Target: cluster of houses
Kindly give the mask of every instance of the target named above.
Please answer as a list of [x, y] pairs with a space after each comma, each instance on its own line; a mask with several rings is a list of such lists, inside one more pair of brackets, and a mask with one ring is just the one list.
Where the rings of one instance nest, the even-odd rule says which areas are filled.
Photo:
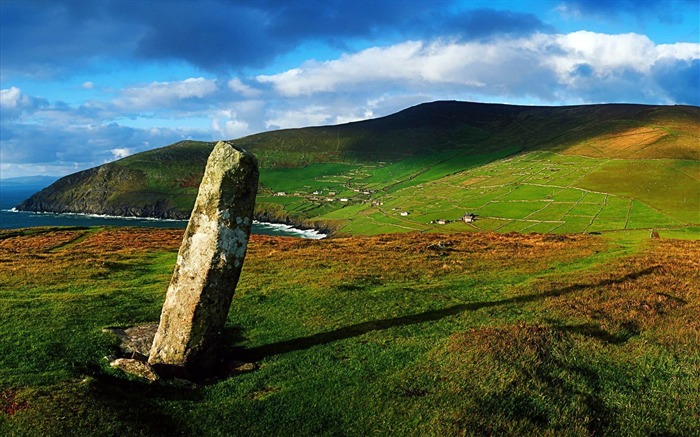
[[465, 223], [473, 223], [476, 219], [476, 214], [472, 213], [465, 213], [463, 217], [459, 220], [453, 220], [441, 219], [433, 220], [429, 223], [434, 224], [444, 225], [453, 222], [461, 221]]
[[360, 193], [366, 195], [370, 195], [376, 192], [376, 190], [367, 190], [353, 189], [354, 192]]
[[[311, 200], [318, 201], [324, 201], [332, 202], [337, 200], [344, 203], [350, 202], [352, 198], [336, 198], [336, 192], [330, 191], [325, 198], [317, 197], [322, 195], [322, 191], [314, 191], [312, 194]], [[476, 214], [467, 212], [463, 216], [461, 219], [457, 220], [439, 219], [430, 221], [431, 224], [435, 224], [444, 225], [449, 223], [461, 221], [465, 223], [473, 223], [476, 219]], [[367, 190], [353, 189], [353, 191], [366, 195], [370, 195], [376, 192], [375, 190]], [[382, 206], [385, 202], [377, 201], [372, 201], [371, 206]], [[399, 213], [400, 216], [405, 217], [410, 215], [410, 212], [404, 210]], [[275, 196], [287, 196], [287, 192], [277, 192], [272, 195]], [[295, 196], [301, 196], [301, 193], [294, 193]], [[392, 210], [399, 210], [401, 209], [396, 207]]]
[[[309, 199], [313, 201], [325, 201], [329, 202], [338, 201], [345, 203], [349, 202], [353, 199], [347, 197], [339, 198], [335, 197], [337, 193], [334, 191], [329, 191], [326, 196], [320, 197], [324, 192], [317, 190], [313, 191]], [[297, 192], [292, 194], [281, 191], [273, 194], [274, 197], [284, 197], [290, 195], [301, 197], [305, 196], [304, 194]], [[376, 193], [376, 190], [367, 190], [353, 189], [353, 191], [364, 195], [370, 195]], [[383, 202], [372, 201], [372, 206], [379, 206], [383, 205]], [[363, 203], [366, 200], [362, 200]]]

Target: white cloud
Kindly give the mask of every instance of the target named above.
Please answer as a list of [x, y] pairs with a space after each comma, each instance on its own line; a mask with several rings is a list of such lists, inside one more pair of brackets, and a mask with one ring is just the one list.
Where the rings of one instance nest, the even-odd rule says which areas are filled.
[[655, 44], [644, 35], [633, 34], [611, 35], [597, 33], [586, 31], [579, 31], [570, 34], [553, 36], [546, 39], [552, 39], [561, 52], [544, 57], [544, 62], [552, 66], [560, 78], [564, 78], [575, 69], [577, 65], [584, 64], [591, 66], [598, 76], [604, 76], [612, 74], [617, 71], [628, 69], [646, 73], [658, 58]]
[[280, 110], [276, 109], [269, 111], [266, 121], [266, 129], [293, 128], [293, 127], [314, 126], [329, 124], [334, 123], [334, 109], [323, 106], [314, 105], [310, 105], [305, 107], [297, 107], [293, 109], [285, 110]]
[[115, 148], [110, 150], [115, 159], [119, 159], [124, 158], [132, 154], [132, 151], [128, 148]]
[[84, 89], [93, 89], [94, 87], [94, 83], [90, 81], [87, 81], [83, 83], [82, 86]]
[[700, 45], [693, 43], [677, 43], [675, 44], [664, 44], [656, 46], [656, 50], [657, 60], [669, 58], [680, 60], [688, 61], [700, 58]]
[[[464, 88], [479, 89], [491, 87], [500, 88], [509, 81], [517, 84], [522, 81], [519, 77], [524, 72], [538, 70], [541, 66], [538, 53], [531, 50], [519, 38], [486, 43], [482, 42], [459, 43], [440, 40], [430, 43], [411, 41], [384, 48], [372, 48], [350, 55], [345, 55], [338, 59], [321, 63], [309, 61], [300, 67], [275, 75], [262, 75], [257, 77], [258, 81], [271, 84], [282, 95], [291, 97], [322, 92], [351, 91], [379, 83], [389, 86], [420, 87], [440, 85], [456, 85]], [[521, 70], [516, 75], [509, 65], [517, 62]]]
[[374, 81], [405, 80], [412, 77], [421, 79], [421, 67], [415, 61], [426, 55], [422, 54], [424, 47], [422, 42], [410, 41], [387, 47], [373, 47], [351, 55], [344, 55], [339, 59], [325, 62], [309, 61], [301, 66], [275, 75], [261, 75], [256, 78], [260, 83], [271, 83], [280, 94], [287, 96], [309, 95], [314, 93], [334, 91], [343, 86], [351, 86]]
[[216, 80], [200, 78], [189, 78], [182, 81], [164, 82], [153, 82], [145, 86], [128, 88], [121, 91], [122, 97], [116, 100], [115, 104], [121, 107], [138, 109], [157, 108], [174, 104], [185, 99], [199, 98], [200, 99], [213, 93], [217, 90]]
[[7, 108], [16, 108], [21, 102], [22, 98], [22, 94], [20, 89], [13, 86], [8, 89], [4, 89], [0, 90], [0, 107]]
[[219, 111], [216, 116], [212, 117], [211, 128], [212, 130], [218, 138], [233, 139], [241, 137], [251, 133], [248, 123], [239, 119], [235, 110], [225, 110], [223, 111]]
[[335, 118], [335, 124], [343, 124], [348, 123], [370, 119], [374, 117], [374, 113], [368, 109], [361, 113], [362, 114], [356, 113], [344, 115], [337, 115]]
[[250, 86], [244, 83], [238, 78], [231, 78], [227, 84], [229, 89], [235, 92], [240, 94], [245, 97], [254, 97], [260, 95], [261, 91]]
[[[662, 59], [681, 60], [700, 59], [700, 44], [684, 43], [657, 45], [646, 36], [631, 33], [613, 35], [582, 31], [567, 34], [537, 34], [522, 38], [509, 38], [475, 42], [459, 42], [444, 40], [429, 42], [410, 41], [386, 47], [375, 47], [325, 62], [308, 61], [299, 67], [274, 75], [259, 75], [257, 81], [271, 85], [281, 96], [294, 97], [337, 92], [350, 93], [379, 87], [409, 90], [440, 88], [443, 93], [451, 87], [460, 91], [497, 96], [501, 98], [530, 96], [534, 98], [555, 101], [565, 98], [586, 98], [576, 88], [583, 83], [576, 76], [583, 74], [611, 82], [599, 83], [603, 87], [619, 81], [632, 81], [624, 75], [630, 72], [644, 76], [649, 75], [656, 62]], [[317, 114], [308, 121], [321, 121], [321, 115]], [[651, 79], [643, 85], [653, 88], [654, 84]], [[651, 89], [647, 93], [651, 95], [660, 91]], [[585, 86], [592, 86], [589, 80]]]

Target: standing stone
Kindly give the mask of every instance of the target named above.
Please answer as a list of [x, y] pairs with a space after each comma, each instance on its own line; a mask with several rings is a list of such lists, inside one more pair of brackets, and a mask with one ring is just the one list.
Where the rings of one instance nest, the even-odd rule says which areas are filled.
[[209, 375], [216, 366], [219, 355], [219, 344], [234, 292], [241, 272], [251, 228], [258, 182], [258, 168], [255, 156], [226, 142], [218, 142], [209, 157], [196, 201], [178, 255], [177, 261], [162, 310], [159, 326], [152, 344], [148, 361], [159, 374], [189, 377], [199, 377]]

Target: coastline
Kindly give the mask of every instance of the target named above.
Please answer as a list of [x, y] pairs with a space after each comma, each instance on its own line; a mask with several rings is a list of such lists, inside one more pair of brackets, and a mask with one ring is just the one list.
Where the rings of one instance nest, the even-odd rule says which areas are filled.
[[20, 210], [15, 207], [8, 209], [4, 209], [3, 212], [22, 213], [44, 215], [67, 216], [73, 216], [91, 218], [117, 219], [124, 220], [147, 220], [163, 222], [187, 222], [188, 219], [163, 218], [143, 216], [124, 216], [105, 214], [84, 213], [66, 212], [36, 211]]
[[[32, 211], [20, 210], [15, 207], [8, 209], [2, 209], [1, 212], [6, 213], [20, 213], [41, 216], [47, 216], [92, 219], [117, 220], [122, 220], [145, 221], [163, 223], [176, 223], [185, 225], [190, 219], [179, 219], [138, 216], [124, 216], [105, 214], [82, 213], [68, 212], [61, 213], [46, 211]], [[253, 221], [253, 224], [263, 228], [271, 229], [307, 239], [325, 239], [331, 234], [322, 229], [286, 222], [275, 222], [264, 220], [260, 220], [256, 217]], [[5, 228], [3, 225], [2, 229], [14, 229], [12, 228]]]

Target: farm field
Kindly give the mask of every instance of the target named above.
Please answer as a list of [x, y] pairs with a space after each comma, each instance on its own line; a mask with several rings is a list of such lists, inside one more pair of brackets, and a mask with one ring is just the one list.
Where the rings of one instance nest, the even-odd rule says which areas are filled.
[[112, 326], [125, 327], [157, 321], [183, 231], [118, 228], [38, 228], [0, 233], [0, 435], [237, 435], [242, 429], [249, 436], [290, 435], [450, 435], [473, 434], [526, 435], [694, 435], [699, 421], [700, 326], [697, 316], [700, 306], [700, 241], [648, 238], [647, 230], [590, 235], [495, 234], [486, 232], [453, 234], [411, 233], [318, 240], [253, 236], [227, 324], [229, 354], [252, 365], [214, 380], [197, 384], [179, 380], [145, 382], [110, 367], [105, 357], [116, 353], [117, 339], [101, 329]]
[[[396, 163], [365, 168], [361, 165], [335, 166], [332, 179], [327, 176], [327, 166], [316, 165], [301, 169], [283, 169], [272, 172], [285, 177], [262, 177], [264, 187], [271, 192], [287, 192], [281, 197], [265, 197], [258, 200], [265, 208], [274, 205], [289, 214], [302, 214], [306, 219], [330, 222], [342, 234], [372, 234], [410, 230], [435, 232], [440, 230], [467, 231], [471, 230], [568, 233], [650, 229], [673, 231], [700, 223], [700, 196], [692, 193], [700, 193], [700, 164], [694, 161], [672, 160], [614, 160], [574, 156], [542, 151], [521, 153], [516, 149], [508, 149], [496, 154], [462, 156], [458, 152], [418, 157]], [[475, 213], [478, 219], [472, 223], [448, 223], [460, 220], [465, 213]], [[450, 226], [430, 222], [445, 220]]]

